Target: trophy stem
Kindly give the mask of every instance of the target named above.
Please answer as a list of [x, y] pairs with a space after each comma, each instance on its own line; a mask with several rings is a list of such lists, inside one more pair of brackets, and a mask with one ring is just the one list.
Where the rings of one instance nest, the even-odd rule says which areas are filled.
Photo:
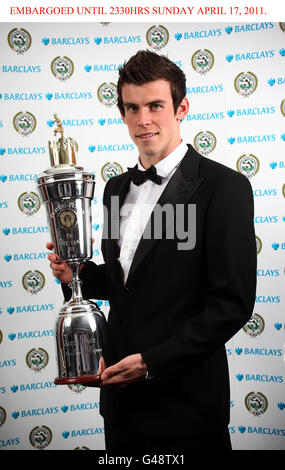
[[69, 264], [72, 271], [73, 278], [72, 279], [72, 302], [78, 304], [82, 303], [83, 300], [81, 286], [81, 282], [79, 278], [79, 273], [80, 263], [76, 263], [74, 262]]

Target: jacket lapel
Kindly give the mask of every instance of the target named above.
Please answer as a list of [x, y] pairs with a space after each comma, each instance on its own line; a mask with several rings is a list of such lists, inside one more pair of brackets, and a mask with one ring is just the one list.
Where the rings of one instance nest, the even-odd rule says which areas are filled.
[[111, 202], [110, 200], [108, 204], [108, 209], [104, 213], [104, 225], [103, 237], [105, 256], [105, 260], [114, 261], [119, 257], [119, 249], [118, 242], [120, 222], [120, 210], [127, 194], [129, 190], [130, 182], [130, 176], [128, 172], [126, 172], [120, 177], [120, 181], [116, 188], [112, 188]]
[[[199, 177], [198, 170], [202, 156], [194, 150], [192, 146], [188, 146], [188, 151], [185, 155], [176, 171], [170, 180], [158, 201], [157, 204], [162, 207], [167, 204], [171, 204], [174, 208], [176, 204], [186, 204], [193, 195], [204, 179]], [[154, 238], [149, 239], [147, 234], [151, 233], [150, 226], [152, 217], [150, 217], [145, 229], [144, 233], [139, 243], [131, 265], [127, 281], [132, 275], [143, 259], [160, 239]], [[168, 225], [164, 223], [161, 233], [165, 233]]]

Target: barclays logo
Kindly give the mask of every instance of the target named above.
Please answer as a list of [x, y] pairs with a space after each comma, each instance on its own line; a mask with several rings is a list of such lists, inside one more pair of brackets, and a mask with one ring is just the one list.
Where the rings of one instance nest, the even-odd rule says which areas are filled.
[[248, 426], [247, 431], [248, 434], [256, 434], [266, 436], [285, 437], [285, 429], [274, 428], [266, 427], [262, 427], [260, 426], [256, 427], [252, 426]]
[[0, 448], [11, 447], [19, 445], [21, 441], [20, 442], [20, 437], [12, 437], [14, 438], [4, 439], [0, 439]]
[[11, 306], [7, 307], [7, 313], [10, 315], [17, 313], [38, 312], [47, 311], [53, 311], [54, 309], [54, 304], [33, 304], [31, 305], [19, 305], [15, 307]]
[[259, 427], [249, 426], [247, 427], [243, 425], [238, 426], [238, 428], [239, 434], [246, 434], [244, 433], [251, 434], [258, 434], [263, 436], [284, 437], [285, 437], [285, 429], [274, 428], [257, 426]]
[[5, 360], [0, 360], [0, 368], [6, 368], [15, 367], [17, 365], [16, 360], [17, 359], [3, 359]]
[[252, 356], [263, 357], [282, 357], [282, 349], [266, 348], [244, 348], [238, 347], [236, 348], [235, 349], [235, 353], [240, 356], [244, 355], [247, 356], [254, 355]]
[[[63, 120], [61, 121], [63, 126], [68, 127], [77, 127], [75, 126], [82, 127], [89, 127], [94, 125], [94, 120], [90, 118], [91, 119], [75, 119], [69, 120], [71, 119]], [[54, 121], [52, 120], [47, 121], [47, 126], [51, 127], [54, 125]]]
[[216, 112], [208, 113], [210, 112], [206, 113], [202, 113], [192, 114], [188, 114], [185, 119], [187, 121], [194, 121], [215, 120], [224, 119], [224, 113], [222, 112]]
[[263, 51], [257, 51], [242, 53], [236, 53], [235, 55], [231, 54], [226, 55], [226, 59], [229, 63], [233, 61], [233, 60], [237, 62], [241, 61], [252, 60], [265, 59], [274, 57], [274, 50], [265, 50]]
[[285, 250], [285, 243], [279, 243], [273, 242], [275, 243], [271, 243], [273, 244], [271, 245], [273, 249], [274, 250], [276, 251], [280, 249], [281, 250]]
[[278, 216], [258, 216], [254, 217], [254, 222], [255, 224], [260, 223], [264, 224], [267, 223], [277, 223], [278, 221]]
[[253, 193], [254, 197], [272, 197], [277, 196], [278, 192], [276, 188], [267, 188], [265, 189], [257, 189], [253, 190]]
[[1, 69], [3, 73], [10, 73], [8, 72], [15, 73], [39, 73], [42, 71], [40, 65], [2, 65]]
[[53, 93], [49, 92], [45, 94], [45, 98], [49, 101], [53, 100], [58, 101], [62, 100], [66, 101], [71, 100], [86, 100], [93, 99], [93, 95], [92, 92], [78, 92], [72, 91], [74, 92], [59, 92]]
[[3, 183], [7, 181], [12, 182], [31, 182], [36, 180], [39, 176], [39, 174], [11, 174], [9, 175], [0, 175], [0, 181], [4, 182]]
[[278, 331], [282, 331], [280, 330], [285, 329], [285, 322], [283, 325], [281, 322], [277, 322], [274, 324], [274, 328]]
[[130, 151], [134, 151], [135, 149], [135, 145], [133, 144], [114, 144], [104, 145], [100, 144], [96, 146], [94, 145], [89, 145], [88, 148], [91, 153], [96, 152], [94, 151], [101, 152], [111, 152]]
[[278, 169], [284, 169], [285, 167], [285, 161], [281, 161], [277, 162], [275, 161], [273, 161], [269, 163], [269, 167], [273, 170]]
[[280, 296], [256, 296], [256, 303], [264, 303], [279, 304], [280, 302]]
[[104, 427], [97, 427], [97, 428], [77, 429], [78, 430], [65, 431], [62, 433], [62, 437], [65, 439], [85, 436], [83, 437], [93, 436], [104, 435]]
[[12, 385], [10, 388], [11, 392], [14, 393], [26, 391], [30, 391], [45, 390], [53, 388], [55, 388], [58, 386], [52, 381], [48, 381], [46, 382], [39, 382], [31, 383], [16, 385]]
[[284, 85], [285, 83], [285, 79], [284, 77], [280, 77], [276, 78], [277, 79], [270, 77], [267, 81], [268, 85], [272, 87], [276, 84], [277, 85]]
[[32, 252], [30, 253], [22, 253], [6, 254], [4, 255], [4, 259], [6, 262], [15, 261], [15, 262], [20, 261], [28, 261], [41, 260], [45, 260], [50, 252]]
[[82, 45], [89, 45], [91, 40], [87, 37], [77, 37], [79, 38], [71, 37], [65, 37], [59, 38], [54, 37], [50, 38], [44, 37], [42, 40], [43, 45], [47, 46], [50, 45], [77, 45], [75, 46]]
[[122, 118], [107, 118], [109, 119], [103, 118], [99, 118], [97, 122], [103, 127], [105, 124], [109, 126], [118, 125], [124, 125]]
[[99, 45], [100, 44], [111, 44], [115, 45], [115, 44], [119, 45], [128, 44], [138, 44], [142, 42], [142, 38], [140, 35], [136, 36], [125, 36], [121, 35], [123, 36], [112, 36], [100, 38], [101, 37], [96, 37], [94, 40], [95, 44]]
[[224, 91], [223, 88], [223, 84], [217, 84], [219, 85], [214, 84], [216, 85], [205, 85], [194, 87], [187, 87], [186, 90], [186, 94], [194, 94], [192, 95], [206, 94], [219, 93]]
[[228, 138], [228, 142], [231, 144], [238, 143], [236, 144], [263, 143], [271, 143], [276, 141], [276, 135], [274, 134], [265, 134], [263, 135], [242, 136], [232, 137], [234, 136], [232, 136]]
[[84, 66], [84, 70], [89, 73], [89, 72], [93, 71], [94, 72], [118, 72], [119, 68], [123, 65], [121, 64], [94, 64], [93, 66], [89, 64], [87, 64]]
[[53, 415], [58, 414], [59, 410], [58, 407], [53, 407], [51, 408], [44, 408], [30, 409], [19, 411], [15, 411], [11, 413], [12, 418], [16, 419], [21, 418], [31, 417], [38, 416]]
[[246, 108], [234, 110], [229, 110], [227, 111], [227, 115], [231, 118], [234, 116], [241, 117], [245, 117], [251, 116], [255, 117], [263, 115], [269, 115], [274, 114], [276, 111], [275, 105], [270, 107], [262, 107]]
[[5, 93], [0, 97], [5, 101], [42, 101], [44, 96], [43, 97], [43, 93]]
[[49, 232], [49, 230], [48, 226], [26, 226], [22, 227], [12, 227], [10, 228], [6, 227], [2, 229], [2, 233], [6, 236], [13, 235], [26, 235], [43, 233], [45, 234]]
[[12, 288], [13, 286], [13, 281], [9, 280], [10, 281], [4, 280], [0, 280], [0, 288]]
[[62, 406], [61, 409], [63, 413], [72, 412], [78, 412], [94, 410], [99, 410], [99, 402], [88, 402], [86, 403], [82, 403], [67, 405]]
[[9, 147], [6, 149], [2, 147], [0, 149], [0, 155], [4, 155], [7, 149], [7, 155], [15, 155], [19, 156], [26, 155], [44, 155], [48, 152], [47, 151], [45, 147]]
[[280, 275], [279, 269], [258, 269], [257, 272], [257, 276], [260, 277], [279, 277]]
[[243, 380], [251, 382], [259, 382], [278, 383], [284, 383], [284, 379], [283, 376], [276, 376], [264, 374], [263, 375], [255, 374], [246, 374], [244, 375], [240, 373], [236, 375], [236, 379], [241, 382]]
[[48, 337], [54, 337], [55, 335], [55, 331], [53, 330], [36, 330], [32, 331], [24, 331], [16, 333], [10, 333], [9, 332], [8, 337], [12, 342], [16, 339], [20, 340], [25, 339], [37, 338]]
[[274, 23], [254, 23], [250, 24], [238, 24], [234, 26], [229, 26], [225, 27], [225, 33], [229, 35], [233, 33], [248, 32], [264, 30], [269, 30], [273, 28], [274, 28]]
[[[189, 32], [185, 32], [183, 35], [183, 39], [187, 40], [190, 39], [212, 38], [216, 37], [220, 37], [222, 34], [222, 30], [223, 29], [219, 28], [218, 29], [202, 30], [195, 31]], [[182, 37], [182, 33], [179, 33], [175, 34], [175, 39], [179, 41]]]

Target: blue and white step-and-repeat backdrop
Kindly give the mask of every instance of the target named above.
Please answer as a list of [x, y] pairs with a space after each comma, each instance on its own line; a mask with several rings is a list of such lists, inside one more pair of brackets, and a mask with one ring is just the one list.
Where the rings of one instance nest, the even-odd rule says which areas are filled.
[[[285, 217], [284, 209], [285, 177], [285, 23], [273, 22], [247, 23], [97, 23], [2, 23], [0, 30], [1, 61], [0, 66], [0, 190], [0, 371], [0, 448], [22, 450], [43, 449], [104, 449], [104, 425], [99, 413], [99, 391], [81, 386], [56, 386], [53, 381], [57, 374], [55, 355], [54, 323], [63, 300], [60, 286], [51, 275], [45, 245], [50, 238], [45, 211], [36, 189], [36, 177], [50, 165], [47, 144], [53, 137], [53, 114], [57, 113], [62, 121], [66, 135], [75, 138], [79, 145], [79, 162], [96, 176], [96, 190], [92, 205], [94, 246], [93, 256], [94, 262], [101, 262], [100, 240], [102, 233], [102, 195], [106, 181], [135, 163], [137, 156], [136, 149], [116, 108], [116, 85], [119, 66], [138, 50], [147, 48], [166, 55], [185, 71], [187, 78], [187, 94], [190, 104], [189, 113], [182, 123], [182, 137], [204, 155], [245, 174], [251, 182], [255, 203], [255, 223], [258, 258], [256, 301], [252, 318], [226, 345], [231, 381], [231, 420], [229, 426], [233, 449], [278, 450], [285, 448], [285, 392], [284, 345], [285, 341], [284, 290]], [[97, 299], [102, 310], [108, 316], [108, 302]]]

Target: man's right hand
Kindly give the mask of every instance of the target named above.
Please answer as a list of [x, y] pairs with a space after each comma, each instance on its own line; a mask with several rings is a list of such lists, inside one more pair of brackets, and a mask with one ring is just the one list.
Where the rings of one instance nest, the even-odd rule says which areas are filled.
[[[59, 262], [59, 256], [54, 253], [48, 254], [48, 258], [50, 262], [50, 267], [52, 270], [52, 274], [62, 283], [68, 283], [72, 282], [72, 272], [70, 268], [66, 262], [65, 261]], [[47, 243], [46, 244], [46, 248], [51, 251], [54, 249], [54, 244], [50, 242], [49, 242]]]

